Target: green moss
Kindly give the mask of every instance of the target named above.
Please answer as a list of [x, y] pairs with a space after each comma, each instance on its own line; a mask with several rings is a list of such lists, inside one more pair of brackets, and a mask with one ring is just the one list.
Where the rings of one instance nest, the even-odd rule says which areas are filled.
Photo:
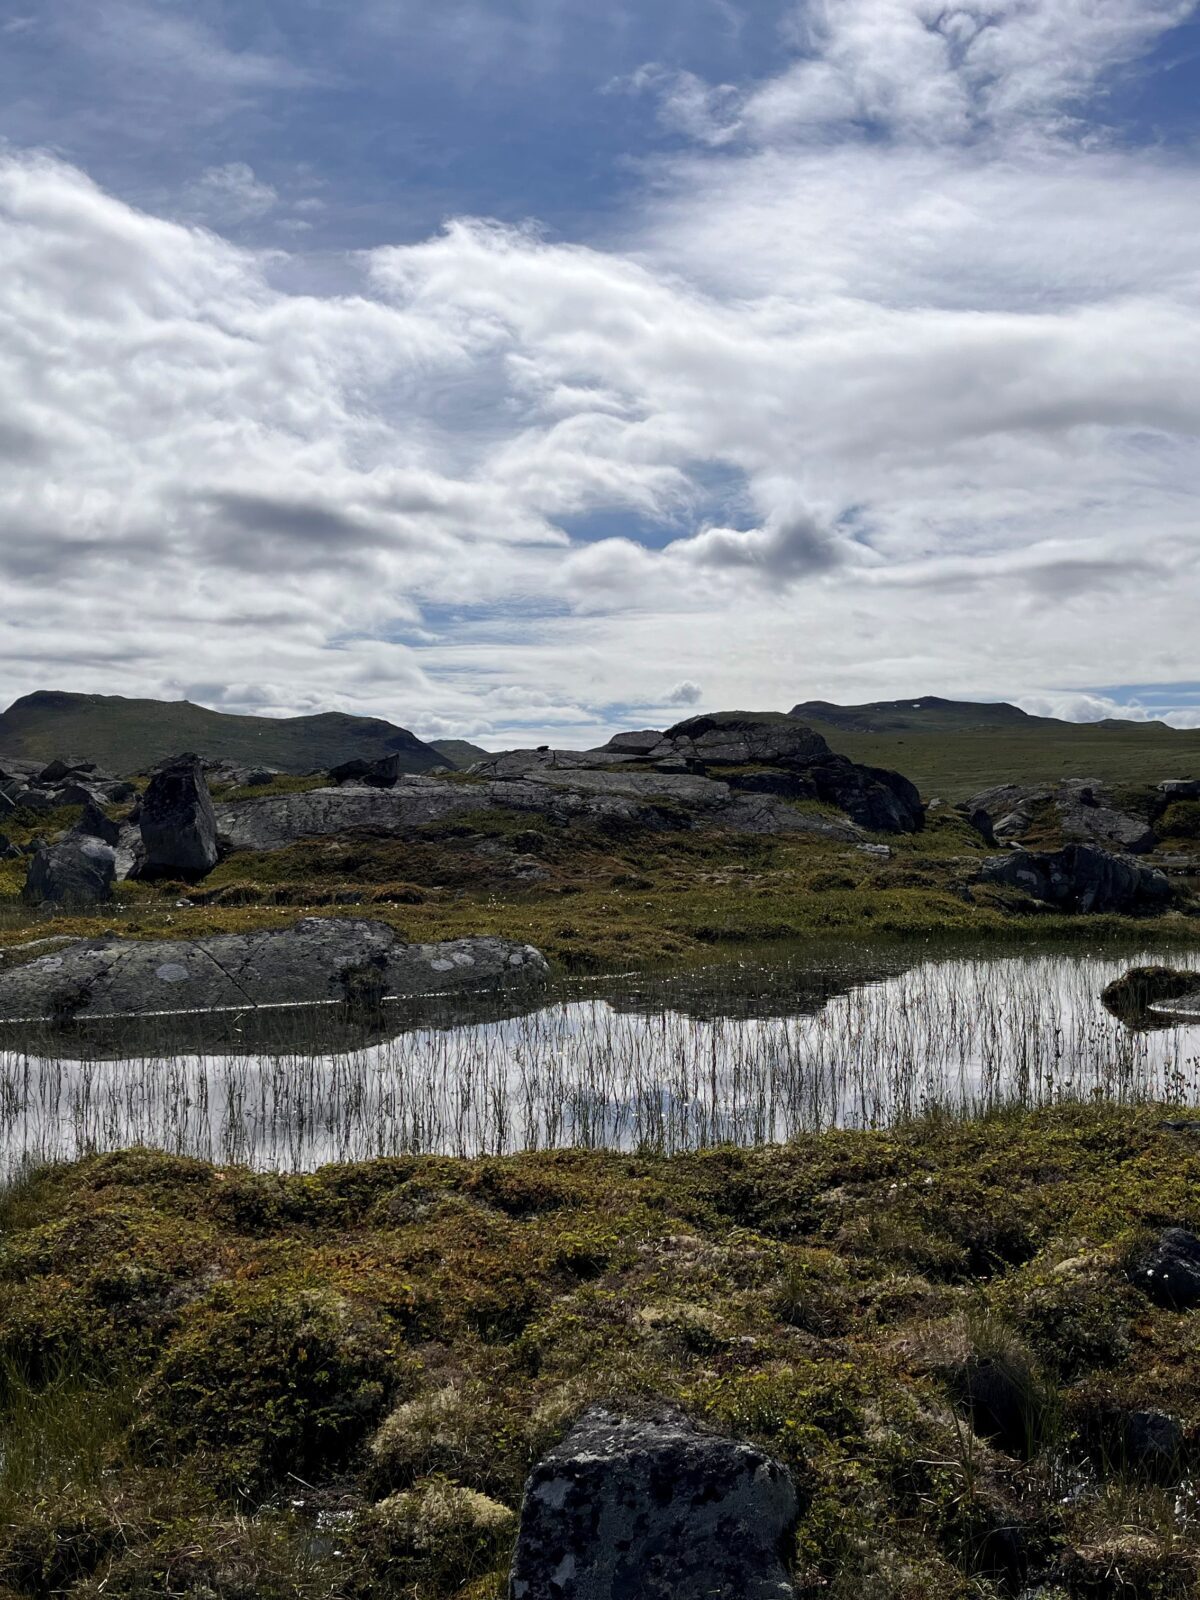
[[[1200, 1223], [1200, 1148], [1161, 1127], [1162, 1111], [1087, 1107], [804, 1138], [779, 1149], [709, 1151], [676, 1159], [568, 1151], [501, 1159], [404, 1158], [293, 1175], [249, 1173], [141, 1151], [101, 1157], [27, 1178], [0, 1201], [0, 1342], [9, 1376], [0, 1388], [0, 1584], [16, 1595], [233, 1596], [499, 1595], [521, 1488], [532, 1464], [592, 1401], [666, 1397], [717, 1426], [762, 1442], [791, 1465], [805, 1508], [795, 1555], [804, 1595], [991, 1600], [1016, 1592], [1004, 1530], [1016, 1528], [1033, 1569], [1075, 1594], [1099, 1593], [1100, 1555], [1128, 1537], [1151, 1594], [1174, 1594], [1200, 1554], [1194, 1530], [1087, 1446], [1089, 1420], [1143, 1407], [1169, 1410], [1200, 1437], [1200, 1346], [1189, 1315], [1155, 1308], [1125, 1278], [1122, 1253], [1146, 1226]], [[979, 1376], [997, 1374], [1028, 1401], [1028, 1427], [1009, 1437], [986, 1416]], [[1082, 1470], [1101, 1473], [1096, 1496], [1063, 1509], [1063, 1486]], [[311, 1519], [318, 1508], [336, 1510], [335, 1537], [316, 1536]], [[444, 1511], [446, 1538], [422, 1538]]]

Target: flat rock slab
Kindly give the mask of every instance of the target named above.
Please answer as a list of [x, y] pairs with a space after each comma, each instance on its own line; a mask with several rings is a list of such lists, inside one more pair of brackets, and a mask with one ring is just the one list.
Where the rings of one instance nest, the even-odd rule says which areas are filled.
[[140, 941], [111, 938], [78, 942], [0, 974], [0, 1020], [88, 1019], [158, 1013], [337, 1003], [367, 1003], [451, 992], [502, 991], [544, 985], [550, 968], [535, 948], [489, 937], [423, 945], [405, 944], [387, 925], [369, 921], [313, 918], [288, 928], [243, 935], [223, 935], [188, 941]]
[[[850, 820], [805, 811], [769, 795], [734, 795], [727, 784], [696, 777], [545, 769], [525, 777], [467, 784], [449, 783], [423, 777], [402, 777], [393, 788], [339, 787], [253, 800], [217, 807], [218, 836], [228, 850], [274, 852], [302, 840], [356, 834], [390, 837], [482, 810], [501, 809], [556, 822], [614, 820], [649, 829], [696, 826], [718, 827], [753, 834], [810, 833], [852, 843], [863, 836]], [[674, 808], [669, 818], [663, 815], [662, 802]]]
[[526, 1487], [510, 1585], [511, 1600], [795, 1600], [784, 1556], [799, 1517], [797, 1495], [789, 1471], [756, 1446], [704, 1432], [679, 1413], [667, 1409], [650, 1417], [630, 1418], [597, 1407], [584, 1415], [564, 1442], [537, 1465]]
[[1200, 987], [1196, 990], [1178, 998], [1156, 1001], [1150, 1003], [1149, 1010], [1158, 1015], [1178, 1019], [1182, 1021], [1200, 1021]]

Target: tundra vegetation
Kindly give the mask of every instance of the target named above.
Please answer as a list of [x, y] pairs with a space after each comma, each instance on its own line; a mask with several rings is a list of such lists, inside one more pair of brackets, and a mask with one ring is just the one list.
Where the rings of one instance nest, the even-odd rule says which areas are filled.
[[914, 1600], [1004, 1596], [1187, 1597], [1200, 1581], [1200, 1538], [1192, 1468], [1200, 1439], [1196, 1311], [1147, 1282], [1147, 1251], [1166, 1223], [1200, 1228], [1200, 1143], [1195, 1128], [1156, 1111], [1093, 1105], [801, 1137], [784, 1147], [661, 1156], [570, 1151], [485, 1159], [404, 1158], [289, 1175], [223, 1167], [141, 1150], [40, 1170], [4, 1196], [0, 1310], [4, 1453], [0, 1468], [0, 1583], [11, 1596], [502, 1597], [525, 1476], [590, 1402], [650, 1395], [766, 1448], [792, 1470], [803, 1512], [791, 1557], [799, 1596]]
[[[302, 1170], [310, 1145], [243, 1165], [141, 1147], [16, 1173], [0, 1204], [0, 1598], [501, 1600], [528, 1473], [591, 1404], [665, 1403], [767, 1451], [793, 1474], [801, 1518], [787, 1556], [800, 1600], [1033, 1600], [1183, 1600], [1200, 1586], [1200, 1308], [1200, 1124], [1187, 1115], [1199, 1064], [1154, 1029], [1154, 998], [1189, 990], [1160, 971], [1113, 991], [1103, 1030], [1063, 1033], [1062, 1013], [1031, 994], [965, 1008], [961, 986], [921, 994], [922, 1025], [900, 1037], [884, 1015], [824, 1008], [842, 1024], [731, 1030], [677, 1006], [659, 1044], [681, 1073], [676, 1094], [654, 1057], [640, 1082], [624, 1059], [597, 1057], [601, 1099], [660, 1110], [622, 1133], [568, 1119], [515, 1154], [446, 1154], [487, 1144], [409, 1105], [390, 1142], [414, 1152]], [[484, 936], [536, 947], [573, 979], [656, 967], [665, 973], [802, 939], [899, 947], [936, 937], [1023, 943], [1119, 939], [1185, 951], [1196, 932], [1194, 783], [1174, 772], [997, 783], [927, 809], [896, 773], [854, 763], [790, 719], [736, 715], [630, 737], [601, 753], [521, 752], [436, 778], [402, 776], [386, 751], [332, 777], [214, 765], [170, 778], [196, 838], [173, 876], [161, 773], [110, 785], [69, 762], [12, 780], [0, 872], [2, 973], [82, 935], [181, 940], [285, 927], [314, 914], [381, 923], [415, 945]], [[515, 1146], [500, 1089], [513, 1059], [539, 1071], [539, 1105], [560, 1103], [567, 1036], [518, 1006], [497, 1057], [431, 1056], [447, 1093], [475, 1085], [503, 1152]], [[326, 1087], [301, 1039], [255, 1081], [283, 1123], [347, 1119], [386, 1131], [375, 1066]], [[834, 1099], [866, 1061], [892, 1089], [851, 1128], [815, 1101], [811, 1122], [754, 1121], [755, 1087], [813, 1080], [814, 1040]], [[996, 1034], [1016, 1092], [957, 1099], [923, 1093], [921, 1051]], [[42, 1035], [5, 1053], [0, 1101], [18, 1103], [35, 1049], [52, 1065], [37, 1094], [77, 1112], [106, 1066]], [[29, 895], [30, 860], [85, 837], [111, 853], [111, 882], [88, 908]], [[175, 1058], [141, 1046], [143, 1072], [122, 1081], [130, 1105], [169, 1096], [186, 1116], [200, 1091]], [[699, 1105], [703, 1126], [672, 1127], [663, 1106]], [[748, 1123], [722, 1121], [730, 1068]], [[362, 1025], [349, 994], [333, 1028]], [[148, 872], [140, 815], [158, 829]]]

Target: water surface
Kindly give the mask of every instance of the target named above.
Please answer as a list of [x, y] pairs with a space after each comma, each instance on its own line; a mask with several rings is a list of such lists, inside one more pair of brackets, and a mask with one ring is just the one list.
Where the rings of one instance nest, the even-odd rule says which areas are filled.
[[1033, 1106], [1084, 1098], [1200, 1105], [1200, 1023], [1134, 1032], [1102, 1008], [1100, 989], [1131, 965], [1157, 961], [1200, 969], [1200, 955], [1160, 949], [951, 951], [895, 946], [822, 954], [807, 947], [688, 973], [578, 983], [519, 1014], [489, 1014], [486, 1000], [464, 1015], [396, 1013], [366, 1022], [301, 1012], [287, 1017], [195, 1018], [171, 1031], [159, 1020], [123, 1035], [85, 1030], [8, 1039], [0, 1054], [0, 1168], [140, 1144], [230, 1164], [287, 1170], [410, 1152], [473, 1154], [572, 1146], [679, 1151], [719, 1143], [757, 1144], [836, 1126], [881, 1126], [935, 1109], [964, 1115], [1015, 1102]]

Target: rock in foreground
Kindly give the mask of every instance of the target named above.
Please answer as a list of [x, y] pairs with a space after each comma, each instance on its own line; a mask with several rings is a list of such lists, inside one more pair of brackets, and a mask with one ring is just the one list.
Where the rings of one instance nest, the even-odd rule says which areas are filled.
[[1179, 1310], [1190, 1308], [1200, 1303], [1200, 1239], [1184, 1228], [1172, 1227], [1164, 1230], [1149, 1242], [1137, 1255], [1130, 1267], [1131, 1280], [1157, 1304]]
[[712, 1600], [795, 1600], [783, 1555], [799, 1516], [796, 1492], [788, 1471], [756, 1446], [706, 1433], [671, 1409], [643, 1418], [628, 1418], [597, 1407], [581, 1419], [564, 1442], [535, 1468], [526, 1488], [510, 1586], [510, 1600]]
[[162, 1012], [318, 1004], [376, 1004], [385, 999], [468, 991], [526, 988], [545, 982], [549, 966], [535, 948], [490, 938], [421, 945], [407, 945], [386, 925], [369, 921], [313, 918], [282, 930], [181, 941], [138, 941], [113, 938], [83, 941], [0, 974], [0, 1019], [83, 1019]]

